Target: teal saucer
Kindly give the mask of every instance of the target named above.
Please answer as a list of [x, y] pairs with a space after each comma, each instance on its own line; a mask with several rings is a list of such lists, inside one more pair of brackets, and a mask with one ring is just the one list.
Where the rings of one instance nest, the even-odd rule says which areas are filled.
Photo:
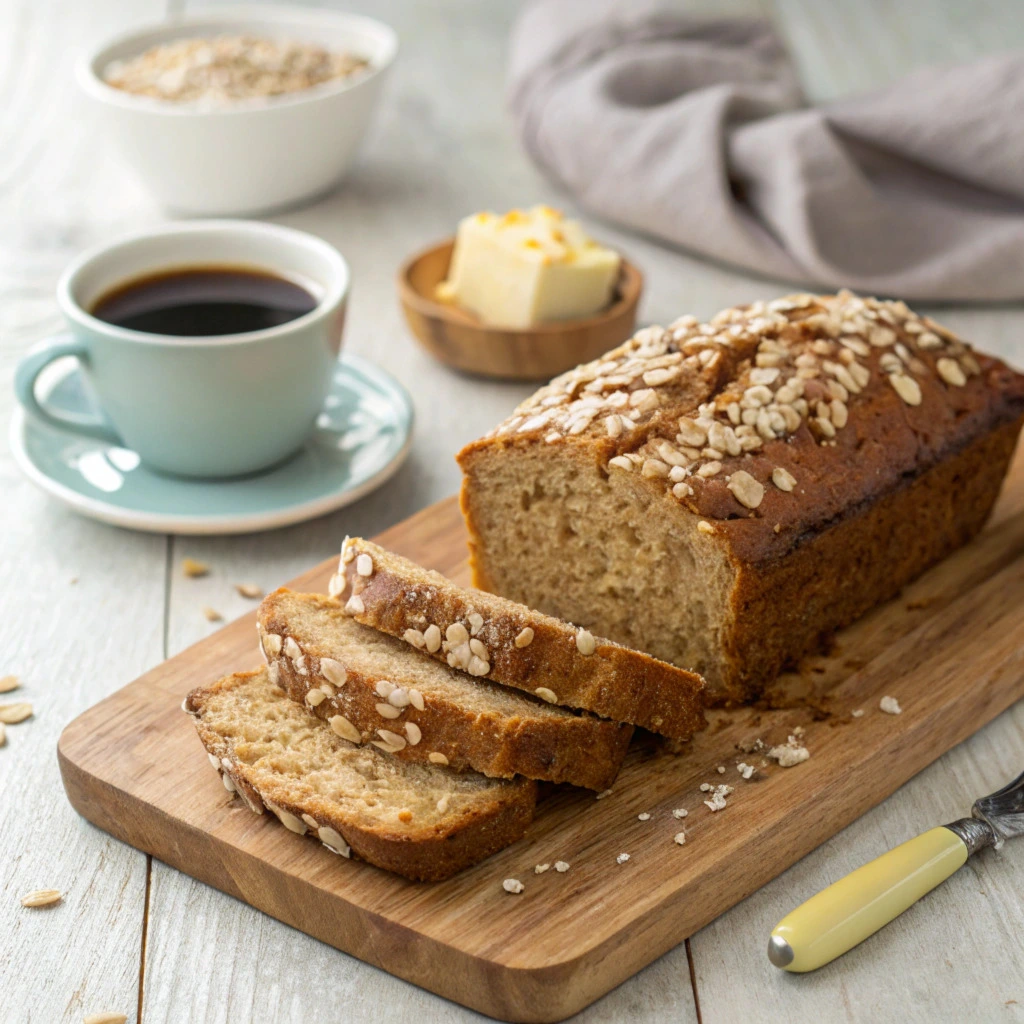
[[[402, 464], [410, 447], [413, 413], [409, 395], [390, 375], [360, 357], [345, 354], [337, 366], [327, 400], [308, 441], [294, 456], [266, 471], [246, 477], [218, 480], [189, 479], [164, 475], [143, 466], [136, 453], [35, 421], [18, 408], [11, 423], [10, 445], [17, 464], [34, 483], [80, 513], [119, 526], [151, 532], [187, 534], [229, 534], [260, 531], [308, 520], [356, 501], [390, 478]], [[94, 409], [85, 381], [77, 367], [55, 383], [46, 402], [62, 412], [83, 414]]]

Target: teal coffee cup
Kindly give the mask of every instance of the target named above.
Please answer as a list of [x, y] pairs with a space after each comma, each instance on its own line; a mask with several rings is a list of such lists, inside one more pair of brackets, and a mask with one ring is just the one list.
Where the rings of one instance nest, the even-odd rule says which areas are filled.
[[[299, 448], [310, 433], [327, 395], [340, 347], [350, 276], [346, 261], [336, 249], [310, 234], [278, 226], [247, 221], [192, 221], [162, 225], [86, 252], [69, 266], [58, 284], [58, 302], [70, 329], [35, 346], [18, 365], [15, 375], [16, 395], [28, 414], [53, 426], [133, 450], [149, 467], [171, 474], [195, 477], [228, 477], [259, 471], [283, 460]], [[97, 301], [134, 281], [182, 271], [220, 269], [265, 275], [297, 284], [312, 297], [310, 311], [278, 325], [242, 333], [183, 336], [154, 333], [115, 325], [93, 315]], [[37, 378], [51, 362], [67, 356], [77, 359], [97, 401], [95, 417], [69, 419], [37, 396]]]

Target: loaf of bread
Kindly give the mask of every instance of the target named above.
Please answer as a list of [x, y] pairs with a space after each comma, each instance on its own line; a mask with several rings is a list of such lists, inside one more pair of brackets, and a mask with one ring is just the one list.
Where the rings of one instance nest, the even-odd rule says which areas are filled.
[[611, 786], [623, 762], [633, 728], [548, 703], [519, 691], [473, 677], [430, 658], [406, 642], [356, 623], [334, 599], [281, 589], [265, 597], [258, 612], [258, 625], [271, 679], [345, 738], [357, 743], [367, 743], [393, 757], [425, 764], [446, 764], [457, 770], [476, 770], [487, 776], [510, 778], [518, 774], [534, 779], [603, 790]]
[[494, 780], [472, 772], [458, 773], [445, 768], [406, 762], [383, 754], [372, 747], [351, 744], [275, 686], [266, 671], [238, 673], [189, 694], [183, 707], [192, 716], [202, 743], [228, 791], [238, 793], [254, 813], [269, 809], [289, 830], [318, 840], [324, 847], [344, 857], [353, 856], [415, 880], [435, 881], [445, 879], [519, 839], [532, 819], [537, 785], [528, 779]]
[[747, 701], [784, 667], [815, 647], [822, 637], [896, 594], [903, 585], [976, 534], [991, 510], [1015, 446], [1024, 410], [1024, 378], [996, 359], [977, 353], [950, 331], [898, 301], [880, 301], [843, 292], [832, 297], [803, 294], [722, 311], [706, 325], [686, 316], [667, 327], [648, 327], [598, 361], [574, 369], [542, 388], [488, 436], [465, 447], [458, 458], [465, 475], [462, 493], [475, 585], [573, 622], [705, 676], [712, 700]]
[[339, 570], [330, 582], [330, 591], [356, 621], [403, 640], [412, 647], [472, 676], [524, 691], [551, 703], [585, 710], [614, 721], [637, 725], [682, 741], [704, 726], [702, 683], [700, 677], [551, 616], [491, 594], [467, 588], [361, 538], [347, 538], [342, 546]]

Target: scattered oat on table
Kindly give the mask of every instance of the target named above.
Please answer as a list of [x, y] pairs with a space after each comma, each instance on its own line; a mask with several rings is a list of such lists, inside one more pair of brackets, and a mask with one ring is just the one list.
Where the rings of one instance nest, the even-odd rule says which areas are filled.
[[514, 894], [518, 894], [523, 892], [525, 887], [521, 881], [513, 878], [503, 880], [503, 888], [507, 893]]
[[681, 831], [673, 837], [673, 841], [678, 845], [684, 845], [686, 836], [684, 832]]
[[597, 794], [595, 797], [596, 800], [601, 800], [611, 795], [613, 791], [611, 788], [609, 788]]
[[242, 598], [255, 599], [261, 598], [264, 594], [264, 590], [257, 585], [249, 583], [236, 584], [235, 588]]
[[216, 622], [223, 621], [223, 616], [215, 609], [209, 606], [203, 606], [201, 610], [205, 618], [210, 622]]
[[896, 715], [902, 713], [902, 709], [897, 699], [888, 695], [882, 697], [879, 704], [880, 710], [888, 714]]
[[54, 904], [62, 899], [62, 894], [60, 890], [52, 889], [40, 889], [29, 892], [22, 896], [20, 901], [23, 907], [36, 908]]
[[182, 562], [182, 569], [183, 573], [186, 577], [193, 578], [205, 576], [209, 574], [210, 570], [209, 565], [186, 556]]
[[32, 716], [33, 710], [32, 705], [27, 702], [13, 703], [0, 705], [0, 723], [11, 724], [17, 724]]
[[623, 852], [618, 855], [616, 859], [617, 863], [621, 865], [625, 863], [630, 860], [630, 854]]
[[6, 693], [12, 691], [20, 686], [20, 681], [18, 677], [14, 675], [7, 675], [0, 678], [0, 693]]
[[539, 875], [549, 870], [551, 866], [548, 862], [543, 864], [537, 864], [534, 869], [534, 873]]
[[651, 817], [650, 813], [646, 812], [643, 812], [637, 815], [639, 821], [648, 821]]
[[684, 808], [677, 808], [672, 811], [672, 816], [676, 819], [680, 819], [684, 818], [688, 816], [688, 810]]
[[856, 718], [863, 717], [865, 713], [865, 709], [856, 709], [851, 712], [851, 717]]
[[570, 863], [560, 860], [555, 862], [554, 867], [556, 871], [560, 873], [564, 873], [568, 871], [570, 867]]

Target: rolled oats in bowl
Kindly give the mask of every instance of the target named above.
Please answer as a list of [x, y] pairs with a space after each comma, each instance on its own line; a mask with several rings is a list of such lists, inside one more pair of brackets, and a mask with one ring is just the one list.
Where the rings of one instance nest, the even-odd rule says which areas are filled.
[[108, 85], [126, 92], [174, 103], [207, 106], [225, 106], [236, 102], [285, 95], [358, 74], [368, 68], [369, 61], [351, 52], [333, 52], [315, 44], [249, 35], [220, 35], [212, 38], [186, 38], [151, 47], [134, 58], [110, 63], [103, 72], [103, 79]]

